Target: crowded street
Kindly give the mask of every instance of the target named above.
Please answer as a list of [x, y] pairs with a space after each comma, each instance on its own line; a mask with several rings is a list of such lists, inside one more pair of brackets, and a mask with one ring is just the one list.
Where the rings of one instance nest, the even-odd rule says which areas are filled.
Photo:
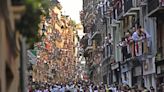
[[164, 16], [164, 0], [0, 0], [0, 92], [164, 92]]
[[[155, 92], [155, 89], [152, 87], [151, 86], [149, 91], [146, 87], [142, 87], [140, 88], [136, 85], [132, 87], [127, 86], [129, 85], [123, 84], [117, 84], [109, 85], [101, 83], [99, 84], [95, 84], [91, 82], [81, 81], [77, 82], [70, 82], [65, 84], [65, 83], [50, 84], [44, 83], [36, 83], [32, 86], [31, 87], [30, 89], [29, 87], [29, 92]], [[159, 88], [158, 92], [163, 92], [160, 87], [160, 90]]]

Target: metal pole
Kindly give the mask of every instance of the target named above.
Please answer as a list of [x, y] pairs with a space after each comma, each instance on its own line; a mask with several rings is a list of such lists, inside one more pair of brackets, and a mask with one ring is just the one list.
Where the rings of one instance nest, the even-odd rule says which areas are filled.
[[26, 81], [27, 83], [26, 78], [26, 68], [27, 70], [26, 65], [26, 45], [25, 40], [26, 42], [25, 38], [21, 37], [20, 43], [21, 47], [20, 55], [21, 53], [20, 60], [20, 80], [21, 92], [27, 92], [27, 89], [26, 86], [27, 88]]

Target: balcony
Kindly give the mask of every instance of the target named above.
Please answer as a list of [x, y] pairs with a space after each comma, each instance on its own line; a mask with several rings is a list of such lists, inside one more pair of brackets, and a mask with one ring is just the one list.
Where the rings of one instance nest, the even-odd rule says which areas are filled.
[[93, 50], [93, 44], [91, 39], [89, 38], [87, 42], [88, 42], [88, 44], [84, 51], [89, 53], [90, 52]]
[[148, 13], [149, 13], [158, 7], [159, 7], [159, 0], [148, 0]]
[[118, 0], [114, 5], [114, 6], [117, 11], [116, 14], [117, 12], [116, 16], [117, 14], [116, 18], [117, 17], [116, 19], [121, 20], [123, 16], [124, 11], [123, 10], [123, 5], [122, 0]]
[[[113, 58], [113, 45], [107, 44], [102, 47], [104, 47], [103, 50], [103, 58], [102, 63], [106, 62], [108, 60], [109, 62], [109, 58], [110, 60], [112, 56]], [[105, 50], [105, 48], [106, 48], [106, 49]]]
[[85, 50], [87, 52], [91, 52], [89, 51], [93, 50], [93, 46], [87, 46]]
[[137, 42], [132, 42], [127, 44], [123, 46], [122, 46], [121, 50], [122, 48], [121, 52], [122, 50], [123, 61], [126, 61], [131, 59], [139, 57], [137, 58], [142, 59], [143, 59], [147, 56], [151, 54], [150, 51], [151, 51], [149, 46], [149, 49], [148, 47], [148, 43], [146, 39], [142, 39], [144, 40], [141, 40]]
[[114, 19], [112, 19], [111, 24], [112, 27], [117, 27], [117, 24], [121, 23], [121, 21]]
[[132, 13], [140, 10], [139, 5], [139, 1], [141, 0], [124, 0], [124, 12], [127, 13]]
[[[164, 1], [163, 0], [148, 0], [148, 12], [150, 16], [154, 16], [159, 14], [161, 14], [161, 11], [163, 11], [164, 10], [164, 7], [163, 7], [164, 6]], [[163, 13], [163, 12], [162, 13]]]
[[95, 39], [98, 35], [101, 35], [100, 31], [96, 29], [98, 28], [95, 27], [97, 27], [95, 23], [94, 23], [91, 28], [91, 40]]
[[95, 38], [100, 39], [101, 39], [101, 32], [99, 31], [95, 31], [97, 32], [94, 32], [91, 38], [92, 39], [97, 39]]
[[97, 39], [97, 40], [101, 39], [101, 33], [98, 29], [97, 31], [96, 24], [93, 24], [92, 29], [91, 27], [92, 33], [91, 39], [94, 40], [92, 39]]

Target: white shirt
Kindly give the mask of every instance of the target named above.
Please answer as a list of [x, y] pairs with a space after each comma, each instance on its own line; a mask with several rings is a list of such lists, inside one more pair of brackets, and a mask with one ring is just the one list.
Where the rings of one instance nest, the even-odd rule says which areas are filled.
[[90, 87], [89, 85], [89, 91], [92, 92], [93, 92], [92, 89], [91, 85]]
[[62, 87], [62, 89], [61, 87], [59, 91], [61, 92], [65, 92], [65, 87]]
[[54, 88], [53, 87], [52, 92], [58, 92], [58, 88]]
[[117, 91], [116, 87], [113, 87], [112, 91], [113, 89], [113, 92], [117, 92]]
[[132, 34], [132, 38], [134, 41], [138, 41], [140, 38], [137, 32], [135, 32]]
[[94, 90], [94, 92], [98, 92], [98, 90]]
[[82, 91], [83, 92], [83, 90], [81, 86], [80, 88], [80, 92]]

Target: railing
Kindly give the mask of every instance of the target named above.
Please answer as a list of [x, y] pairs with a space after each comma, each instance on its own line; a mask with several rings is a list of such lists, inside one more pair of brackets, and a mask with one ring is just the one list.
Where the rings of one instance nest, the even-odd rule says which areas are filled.
[[107, 52], [108, 50], [107, 55], [108, 57], [113, 55], [113, 45], [109, 44], [107, 47]]
[[125, 1], [124, 4], [124, 10], [126, 13], [129, 9], [134, 8], [139, 6], [140, 2], [140, 0], [123, 0]]
[[127, 44], [123, 46], [121, 46], [122, 48], [123, 61], [130, 58], [138, 57], [143, 55], [147, 55], [150, 51], [149, 52], [150, 48], [148, 47], [148, 43], [147, 39], [144, 39], [137, 42], [134, 42], [134, 41]]
[[105, 43], [102, 49], [104, 50], [102, 50], [103, 52], [103, 58], [106, 59], [113, 55], [113, 45], [109, 43], [106, 44]]
[[148, 0], [148, 13], [149, 13], [155, 9], [159, 6], [159, 0]]
[[119, 17], [123, 12], [123, 6], [121, 1], [117, 4], [116, 9], [117, 7], [117, 17]]
[[133, 4], [132, 6], [132, 0], [124, 0], [124, 11], [127, 12], [131, 7], [132, 9]]

